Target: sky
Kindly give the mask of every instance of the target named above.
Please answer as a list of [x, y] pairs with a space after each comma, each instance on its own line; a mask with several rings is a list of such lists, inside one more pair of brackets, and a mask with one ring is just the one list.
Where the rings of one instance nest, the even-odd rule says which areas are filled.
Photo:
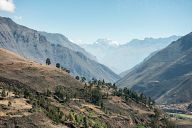
[[105, 38], [116, 41], [119, 43], [125, 43], [133, 39], [142, 39], [146, 37], [151, 37], [155, 38], [162, 37], [167, 37], [173, 35], [184, 35], [192, 31], [192, 0], [0, 0], [0, 16], [9, 17], [13, 19], [16, 22], [23, 25], [40, 31], [44, 31], [54, 33], [59, 33], [63, 34], [76, 43], [91, 43], [95, 42], [98, 38]]

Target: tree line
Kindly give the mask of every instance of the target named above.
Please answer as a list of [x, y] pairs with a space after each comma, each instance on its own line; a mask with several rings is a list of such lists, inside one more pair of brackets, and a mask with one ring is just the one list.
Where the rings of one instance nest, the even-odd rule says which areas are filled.
[[[59, 64], [61, 63], [56, 63], [56, 65], [55, 66], [60, 69], [68, 73], [70, 73], [70, 70], [66, 68], [64, 68], [64, 67]], [[51, 65], [51, 61], [50, 58], [47, 58], [46, 61], [46, 65]]]

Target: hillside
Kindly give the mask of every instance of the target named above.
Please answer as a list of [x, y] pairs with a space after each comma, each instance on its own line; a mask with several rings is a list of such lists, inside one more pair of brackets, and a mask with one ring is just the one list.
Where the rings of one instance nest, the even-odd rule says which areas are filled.
[[64, 71], [53, 66], [48, 65], [44, 65], [31, 61], [20, 56], [15, 53], [9, 51], [1, 48], [0, 51], [0, 113], [0, 127], [4, 128], [21, 127], [32, 127], [36, 128], [41, 127], [48, 127], [52, 128], [61, 127], [88, 127], [105, 128], [109, 127], [114, 128], [124, 128], [140, 126], [156, 126], [165, 127], [169, 125], [167, 118], [165, 118], [163, 114], [152, 106], [151, 102], [145, 102], [149, 99], [143, 96], [139, 98], [135, 93], [130, 90], [124, 89], [124, 91], [118, 90], [109, 83], [94, 80], [87, 83], [75, 79]]
[[26, 58], [28, 58], [36, 61], [40, 63], [45, 63], [46, 58], [50, 58], [53, 65], [57, 63], [59, 63], [64, 67], [70, 70], [72, 75], [74, 76], [78, 75], [82, 77], [86, 77], [88, 79], [96, 78], [97, 79], [104, 79], [107, 81], [114, 82], [119, 79], [119, 76], [117, 75], [104, 65], [100, 64], [93, 60], [93, 57], [81, 48], [64, 39], [63, 35], [61, 41], [60, 39], [60, 35], [58, 38], [58, 35], [53, 35], [54, 39], [59, 38], [56, 41], [59, 43], [53, 42], [53, 38], [49, 37], [47, 40], [46, 36], [48, 36], [52, 34], [44, 33], [45, 36], [42, 35], [41, 32], [19, 25], [12, 21], [11, 19], [7, 18], [0, 17], [0, 47], [3, 48], [13, 51]]
[[[77, 88], [81, 86], [81, 83], [75, 80], [75, 79], [68, 75], [68, 73], [61, 71], [57, 69], [53, 66], [48, 66], [37, 63], [33, 61], [28, 60], [14, 53], [4, 49], [0, 48], [0, 61], [1, 59], [0, 66], [0, 77], [3, 77], [11, 79], [18, 80], [23, 83], [29, 86], [33, 89], [37, 90], [41, 92], [45, 91], [48, 89], [53, 90], [58, 85], [62, 85], [66, 87], [68, 87]], [[39, 82], [41, 82], [41, 85], [39, 85]]]
[[192, 70], [192, 66], [191, 68], [192, 62], [192, 55], [191, 57], [192, 51], [192, 33], [189, 33], [189, 34], [183, 37], [182, 37], [176, 41], [172, 42], [169, 46], [162, 50], [156, 53], [146, 61], [145, 61], [135, 68], [130, 72], [123, 78], [116, 83], [121, 87], [128, 87], [133, 89], [139, 92], [143, 92], [146, 95], [151, 96], [154, 100], [155, 98], [158, 103], [177, 103], [190, 102], [192, 99], [192, 88], [191, 84], [192, 76], [191, 77]]

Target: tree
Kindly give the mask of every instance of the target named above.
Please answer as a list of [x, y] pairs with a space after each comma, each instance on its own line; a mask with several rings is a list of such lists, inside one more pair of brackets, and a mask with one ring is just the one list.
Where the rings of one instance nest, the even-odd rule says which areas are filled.
[[25, 89], [24, 92], [24, 98], [26, 98], [30, 97], [30, 95], [29, 91]]
[[85, 82], [86, 78], [85, 77], [81, 77], [81, 81], [84, 82]]
[[123, 94], [123, 90], [120, 88], [116, 93], [117, 96], [122, 96]]
[[143, 103], [144, 99], [144, 94], [142, 92], [140, 95], [140, 99]]
[[46, 65], [50, 65], [51, 63], [50, 59], [48, 57], [46, 60]]
[[98, 80], [97, 85], [102, 85], [102, 81], [100, 80]]
[[49, 96], [47, 97], [51, 96], [51, 92], [48, 88], [47, 90], [46, 92], [46, 96]]
[[12, 104], [11, 101], [9, 101], [8, 104], [9, 108]]
[[87, 118], [85, 116], [83, 119], [83, 124], [84, 128], [88, 128]]
[[78, 80], [79, 80], [79, 76], [74, 77]]
[[102, 84], [104, 85], [105, 84], [105, 80], [103, 78]]
[[4, 89], [3, 88], [1, 95], [2, 97], [6, 97], [6, 93]]
[[95, 89], [91, 90], [91, 100], [90, 98], [91, 102], [91, 103], [99, 105], [98, 104], [101, 102], [102, 98], [102, 94], [100, 90], [98, 89], [100, 88], [93, 88]]
[[116, 91], [117, 87], [115, 83], [114, 82], [113, 87]]
[[59, 68], [60, 68], [60, 63], [56, 63], [56, 67]]
[[104, 105], [102, 101], [100, 104], [101, 109], [105, 108], [104, 107]]
[[59, 85], [59, 86], [56, 87], [55, 91], [55, 95], [62, 100], [64, 99], [64, 91], [63, 87]]
[[63, 71], [67, 71], [66, 70], [62, 65], [61, 68]]
[[67, 71], [65, 72], [70, 73], [70, 70], [68, 69], [65, 70]]
[[160, 118], [161, 112], [159, 109], [156, 108], [154, 110], [155, 116], [158, 120], [159, 116]]

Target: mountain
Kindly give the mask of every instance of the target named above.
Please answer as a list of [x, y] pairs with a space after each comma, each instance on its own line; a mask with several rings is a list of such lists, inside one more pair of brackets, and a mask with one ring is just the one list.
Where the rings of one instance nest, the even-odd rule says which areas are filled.
[[185, 36], [182, 37], [176, 41], [173, 42], [168, 46], [162, 50], [156, 53], [138, 66], [136, 67], [124, 77], [117, 82], [117, 85], [119, 85], [119, 87], [128, 87], [133, 89], [139, 92], [142, 92], [147, 95], [152, 97], [154, 99], [159, 103], [163, 103], [167, 104], [172, 103], [177, 103], [190, 102], [192, 99], [192, 85], [191, 87], [192, 81], [192, 55], [191, 57], [192, 51], [192, 33], [190, 33]]
[[120, 77], [122, 78], [128, 74], [130, 72], [134, 70], [138, 67], [143, 63], [149, 59], [159, 51], [158, 49], [157, 51], [153, 52], [140, 63], [135, 66], [134, 67], [119, 74]]
[[[114, 41], [107, 39], [99, 39], [92, 44], [81, 44], [81, 48], [82, 47], [88, 51], [90, 53], [95, 56], [96, 56], [96, 57], [98, 61], [99, 62], [103, 64], [104, 64], [104, 60], [107, 59], [107, 55], [110, 51], [115, 50], [118, 46], [115, 41]], [[113, 69], [116, 67], [111, 67], [109, 68]]]
[[96, 57], [92, 55], [79, 46], [69, 40], [68, 38], [61, 34], [57, 33], [51, 33], [43, 32], [39, 32], [40, 34], [46, 37], [47, 41], [48, 41], [52, 44], [59, 45], [66, 47], [74, 51], [83, 53], [85, 56], [93, 60], [96, 60]]
[[130, 72], [130, 70], [126, 70], [126, 71], [120, 73], [119, 76], [122, 78]]
[[[126, 98], [126, 100], [121, 96], [113, 95], [118, 91], [114, 89], [114, 86], [104, 83], [99, 86], [94, 84], [94, 82], [88, 83], [84, 83], [72, 77], [66, 72], [59, 69], [54, 66], [42, 64], [33, 61], [25, 58], [13, 52], [0, 48], [0, 99], [0, 128], [13, 128], [17, 127], [26, 128], [56, 128], [60, 127], [65, 128], [91, 127], [102, 128], [127, 128], [139, 126], [142, 127], [151, 127], [160, 126], [165, 127], [169, 124], [165, 119], [163, 113], [159, 111], [157, 116], [157, 109], [154, 109], [154, 106], [148, 107], [144, 104], [136, 101], [130, 98]], [[151, 120], [157, 117], [158, 124]]]
[[153, 52], [157, 51], [162, 49], [168, 45], [173, 41], [177, 40], [180, 37], [178, 36], [169, 36], [171, 37], [161, 38], [146, 38], [143, 40], [141, 40], [135, 39], [127, 43], [120, 45], [117, 44], [117, 42], [107, 39], [100, 39], [95, 42], [96, 43], [90, 44], [86, 44], [80, 45], [89, 52], [97, 57], [98, 62], [99, 62], [109, 67], [118, 74], [130, 69], [141, 62], [148, 56]]
[[[89, 80], [93, 78], [100, 79], [104, 79], [107, 81], [114, 82], [119, 79], [119, 76], [117, 75], [104, 65], [98, 63], [98, 62], [94, 61], [92, 57], [90, 58], [90, 54], [86, 54], [88, 53], [81, 48], [80, 48], [76, 45], [72, 44], [63, 36], [56, 34], [43, 33], [17, 24], [11, 20], [12, 19], [0, 17], [0, 47], [3, 48], [13, 51], [26, 58], [32, 59], [36, 61], [41, 63], [45, 63], [46, 58], [50, 58], [53, 65], [55, 65], [55, 63], [59, 63], [64, 67], [70, 70], [72, 75], [76, 76], [77, 75], [86, 77]], [[48, 39], [45, 37], [49, 37]], [[50, 35], [51, 37], [48, 36]]]

